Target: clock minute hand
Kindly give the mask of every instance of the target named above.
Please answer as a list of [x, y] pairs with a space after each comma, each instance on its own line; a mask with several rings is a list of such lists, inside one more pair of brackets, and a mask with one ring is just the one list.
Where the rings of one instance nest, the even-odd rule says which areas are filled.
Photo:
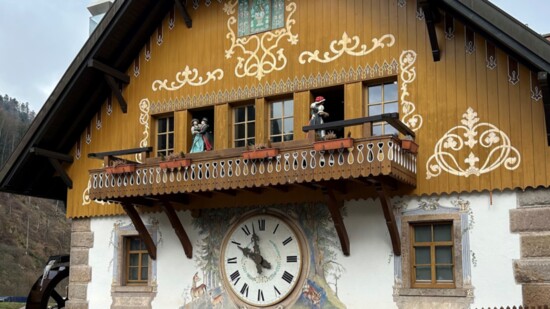
[[238, 248], [242, 251], [244, 256], [249, 258], [253, 260], [253, 261], [256, 265], [257, 270], [260, 275], [262, 272], [262, 267], [266, 267], [264, 266], [263, 265], [263, 261], [264, 261], [261, 255], [258, 254], [253, 252], [248, 248], [243, 248], [239, 246]]

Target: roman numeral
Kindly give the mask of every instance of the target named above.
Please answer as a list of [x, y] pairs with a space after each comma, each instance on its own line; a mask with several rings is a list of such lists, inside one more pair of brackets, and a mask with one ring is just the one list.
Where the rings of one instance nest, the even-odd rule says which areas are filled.
[[247, 225], [245, 225], [241, 228], [246, 235], [247, 236], [249, 236], [251, 234], [249, 229]]
[[[296, 263], [297, 261], [297, 256], [287, 256], [287, 263]], [[236, 264], [236, 261], [235, 262]]]
[[265, 231], [265, 219], [259, 219], [258, 222], [259, 230], [261, 231]]
[[234, 272], [230, 275], [231, 282], [232, 281], [236, 281], [234, 283], [235, 286], [236, 284], [240, 279], [240, 274], [238, 270]]
[[279, 226], [279, 224], [277, 224], [273, 232], [273, 234], [275, 234]]
[[282, 277], [282, 279], [286, 281], [286, 282], [290, 284], [292, 281], [294, 277], [293, 275], [285, 271]]
[[230, 242], [238, 246], [241, 246], [241, 243], [234, 241], [232, 241]]
[[245, 295], [245, 297], [249, 297], [248, 296], [249, 287], [247, 283], [245, 283], [242, 288], [240, 292], [243, 295]]
[[257, 301], [262, 301], [266, 300], [264, 298], [263, 291], [260, 289], [258, 289], [258, 292]]
[[282, 295], [281, 294], [281, 292], [275, 287], [277, 286], [273, 286], [275, 291], [275, 295], [278, 296]]
[[[234, 258], [228, 258], [227, 261], [228, 264], [236, 264], [237, 262], [237, 257], [232, 257]], [[288, 256], [287, 258], [287, 263], [288, 261]]]
[[292, 237], [288, 237], [287, 239], [283, 241], [283, 245], [285, 246], [293, 240]]

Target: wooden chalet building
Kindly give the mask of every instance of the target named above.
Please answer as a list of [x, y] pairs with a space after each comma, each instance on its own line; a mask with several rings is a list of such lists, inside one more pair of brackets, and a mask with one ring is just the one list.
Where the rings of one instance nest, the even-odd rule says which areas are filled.
[[550, 304], [550, 138], [550, 42], [485, 0], [251, 0], [207, 1], [158, 0], [152, 1], [115, 0], [38, 114], [27, 134], [0, 174], [0, 187], [4, 191], [65, 201], [72, 226], [68, 308], [473, 308], [485, 306], [540, 305]]

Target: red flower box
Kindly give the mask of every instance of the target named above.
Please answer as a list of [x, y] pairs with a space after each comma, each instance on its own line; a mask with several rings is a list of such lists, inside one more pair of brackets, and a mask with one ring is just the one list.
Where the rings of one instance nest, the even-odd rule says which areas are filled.
[[413, 154], [417, 154], [418, 150], [418, 144], [411, 140], [403, 140], [402, 139], [401, 144], [402, 149], [407, 151]]
[[178, 160], [162, 161], [159, 164], [160, 168], [165, 169], [172, 169], [177, 168], [190, 166], [191, 162], [191, 159], [176, 159]]
[[105, 168], [107, 174], [116, 174], [131, 173], [135, 172], [136, 168], [136, 165], [134, 164], [122, 164], [120, 165], [114, 166], [110, 166]]
[[337, 139], [329, 140], [314, 142], [313, 146], [316, 151], [330, 150], [344, 148], [349, 148], [353, 147], [354, 142], [353, 138], [340, 138], [342, 139]]
[[246, 151], [242, 153], [244, 159], [249, 159], [247, 160], [254, 159], [259, 159], [273, 157], [277, 156], [279, 153], [279, 149], [272, 148], [268, 148], [266, 149], [262, 149]]

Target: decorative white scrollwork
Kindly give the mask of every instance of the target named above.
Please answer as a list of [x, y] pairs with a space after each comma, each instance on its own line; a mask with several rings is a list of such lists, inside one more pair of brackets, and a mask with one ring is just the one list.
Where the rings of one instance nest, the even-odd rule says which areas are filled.
[[[149, 99], [145, 98], [140, 101], [139, 106], [141, 112], [139, 120], [139, 122], [143, 127], [143, 138], [140, 142], [140, 147], [147, 147], [148, 145], [149, 129], [149, 118], [150, 104]], [[142, 154], [140, 153], [135, 155], [136, 161], [140, 163], [142, 163]]]
[[152, 84], [152, 91], [158, 91], [162, 89], [170, 91], [174, 91], [179, 89], [185, 85], [196, 86], [201, 86], [206, 84], [211, 81], [215, 81], [220, 80], [224, 77], [224, 73], [222, 69], [215, 69], [214, 71], [206, 73], [206, 78], [200, 77], [197, 69], [191, 69], [187, 65], [184, 70], [177, 73], [175, 77], [176, 81], [172, 81], [168, 87], [168, 80], [155, 80]]
[[320, 50], [302, 52], [299, 57], [299, 61], [301, 64], [310, 63], [313, 61], [324, 63], [329, 63], [341, 57], [342, 55], [347, 54], [353, 56], [364, 56], [379, 48], [390, 47], [394, 45], [395, 41], [395, 37], [390, 34], [386, 34], [379, 38], [372, 39], [373, 45], [369, 50], [366, 44], [360, 44], [360, 40], [358, 36], [354, 36], [350, 38], [348, 34], [344, 32], [340, 40], [333, 40], [330, 44], [329, 48], [333, 55], [328, 52], [323, 53], [323, 58], [319, 58]]
[[401, 121], [414, 131], [416, 131], [420, 129], [423, 123], [422, 115], [414, 114], [416, 108], [414, 103], [407, 100], [410, 94], [408, 90], [408, 85], [412, 83], [416, 78], [416, 73], [414, 65], [417, 55], [415, 51], [411, 50], [404, 50], [400, 57], [400, 66], [401, 72], [400, 71], [401, 82], [401, 107], [403, 114]]
[[[284, 54], [284, 48], [279, 48], [280, 41], [285, 38], [293, 45], [298, 44], [298, 35], [292, 33], [292, 27], [295, 23], [295, 20], [291, 18], [296, 11], [296, 4], [293, 1], [286, 6], [287, 16], [284, 28], [268, 31], [260, 35], [252, 35], [245, 37], [237, 38], [233, 26], [237, 23], [237, 19], [234, 15], [228, 19], [227, 26], [229, 31], [226, 36], [231, 42], [231, 47], [225, 51], [225, 57], [228, 59], [232, 58], [237, 48], [241, 50], [245, 57], [237, 57], [238, 62], [235, 68], [235, 75], [240, 78], [247, 76], [251, 77], [255, 77], [260, 81], [265, 75], [275, 71], [279, 71], [285, 68], [288, 60]], [[223, 10], [229, 15], [235, 14], [235, 7], [238, 3], [238, 0], [234, 0], [225, 4]]]
[[[517, 149], [512, 146], [509, 137], [497, 127], [492, 124], [483, 122], [479, 123], [479, 119], [476, 112], [470, 107], [463, 115], [462, 124], [447, 131], [446, 133], [437, 143], [434, 150], [434, 154], [430, 157], [426, 164], [427, 174], [427, 179], [438, 176], [444, 171], [453, 175], [468, 177], [468, 176], [473, 175], [479, 176], [494, 170], [502, 165], [509, 170], [514, 170], [520, 165], [521, 157]], [[457, 152], [463, 150], [464, 148], [469, 149], [469, 153], [464, 162], [467, 165], [460, 164], [456, 158]], [[479, 155], [474, 154], [474, 147], [478, 144], [488, 152], [484, 161], [482, 162]], [[477, 163], [483, 163], [481, 166]]]

